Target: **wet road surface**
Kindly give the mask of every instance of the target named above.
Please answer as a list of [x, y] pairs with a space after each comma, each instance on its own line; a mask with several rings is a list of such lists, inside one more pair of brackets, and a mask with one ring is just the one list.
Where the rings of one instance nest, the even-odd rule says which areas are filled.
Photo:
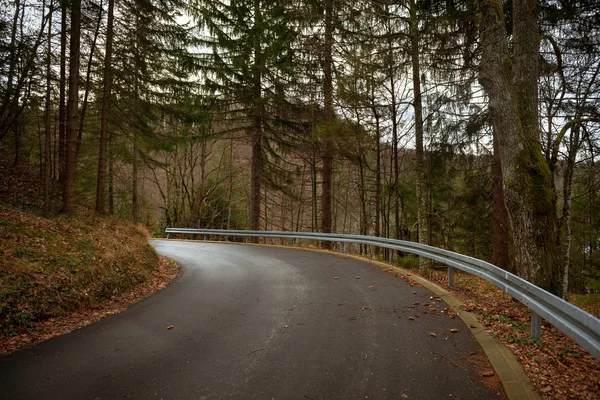
[[504, 397], [485, 385], [475, 365], [483, 352], [461, 320], [427, 310], [430, 306], [442, 311], [446, 305], [430, 298], [433, 294], [364, 262], [300, 250], [230, 244], [156, 240], [151, 243], [160, 254], [170, 257], [182, 266], [181, 276], [165, 289], [125, 311], [67, 335], [53, 339], [34, 347], [0, 358], [0, 399], [389, 399], [491, 399]]

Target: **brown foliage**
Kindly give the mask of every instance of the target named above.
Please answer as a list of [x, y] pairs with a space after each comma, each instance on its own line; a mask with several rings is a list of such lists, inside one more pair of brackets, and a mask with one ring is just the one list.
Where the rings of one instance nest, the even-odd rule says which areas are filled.
[[544, 322], [542, 328], [542, 339], [540, 343], [530, 338], [530, 312], [526, 307], [492, 285], [476, 277], [460, 273], [455, 275], [455, 288], [447, 288], [446, 272], [435, 272], [432, 280], [447, 289], [463, 301], [466, 310], [476, 315], [488, 333], [502, 341], [516, 356], [538, 392], [545, 399], [600, 399], [600, 362], [550, 324]]
[[45, 218], [10, 207], [0, 205], [0, 340], [19, 343], [44, 339], [46, 333], [34, 332], [42, 326], [42, 332], [47, 332], [46, 326], [59, 326], [59, 332], [70, 326], [75, 326], [78, 319], [92, 322], [103, 315], [99, 307], [107, 304], [125, 293], [149, 293], [146, 287], [155, 288], [163, 281], [155, 279], [159, 258], [147, 242], [147, 233], [130, 223], [111, 217], [100, 217], [90, 213], [49, 218]]

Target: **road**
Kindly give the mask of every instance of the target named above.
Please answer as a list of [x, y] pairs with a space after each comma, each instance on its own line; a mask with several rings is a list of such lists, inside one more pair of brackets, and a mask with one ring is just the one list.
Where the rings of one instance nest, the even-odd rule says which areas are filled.
[[170, 286], [127, 310], [84, 328], [0, 359], [0, 399], [392, 399], [485, 399], [504, 398], [477, 373], [483, 352], [461, 320], [428, 311], [427, 303], [443, 311], [445, 304], [431, 301], [432, 293], [361, 261], [314, 252], [259, 246], [158, 240], [151, 242], [158, 252], [180, 263], [183, 272]]

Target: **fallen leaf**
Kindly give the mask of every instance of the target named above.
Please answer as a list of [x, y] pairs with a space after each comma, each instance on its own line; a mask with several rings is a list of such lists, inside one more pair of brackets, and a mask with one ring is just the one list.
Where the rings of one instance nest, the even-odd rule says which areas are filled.
[[416, 319], [413, 317], [408, 317], [409, 320], [413, 321]]
[[435, 337], [438, 336], [434, 333], [433, 332], [429, 333], [429, 336]]
[[452, 333], [456, 333], [459, 331], [457, 330], [459, 329], [454, 328], [450, 329], [450, 332]]
[[361, 279], [361, 277], [360, 276], [356, 276], [355, 279]]
[[470, 327], [473, 328], [477, 328], [477, 325], [475, 324], [471, 324]]
[[485, 377], [491, 377], [495, 375], [493, 371], [486, 371], [480, 374], [482, 375], [480, 376]]
[[413, 302], [413, 305], [418, 305], [421, 303], [417, 302]]
[[172, 325], [168, 325], [167, 328], [167, 330], [170, 330], [174, 328], [174, 326]]
[[376, 286], [370, 285], [369, 288], [372, 289]]
[[338, 280], [340, 278], [336, 276], [335, 275], [334, 280]]

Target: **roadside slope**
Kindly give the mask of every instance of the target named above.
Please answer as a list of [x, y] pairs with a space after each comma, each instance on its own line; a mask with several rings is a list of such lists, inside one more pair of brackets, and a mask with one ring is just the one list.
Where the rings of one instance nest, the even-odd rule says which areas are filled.
[[[53, 327], [72, 324], [71, 330], [101, 317], [92, 311], [100, 309], [114, 308], [115, 297], [122, 296], [134, 289], [135, 297], [147, 295], [163, 281], [170, 281], [173, 277], [174, 265], [159, 261], [158, 255], [148, 244], [147, 237], [142, 228], [113, 217], [99, 217], [90, 212], [75, 215], [46, 218], [8, 206], [0, 206], [0, 354], [21, 347], [24, 343], [14, 343], [16, 337], [29, 334], [40, 338], [23, 339], [26, 344], [52, 335]], [[130, 296], [119, 303], [135, 300]], [[163, 276], [168, 269], [172, 277]], [[139, 289], [149, 283], [151, 287]], [[114, 305], [107, 307], [108, 302]]]

